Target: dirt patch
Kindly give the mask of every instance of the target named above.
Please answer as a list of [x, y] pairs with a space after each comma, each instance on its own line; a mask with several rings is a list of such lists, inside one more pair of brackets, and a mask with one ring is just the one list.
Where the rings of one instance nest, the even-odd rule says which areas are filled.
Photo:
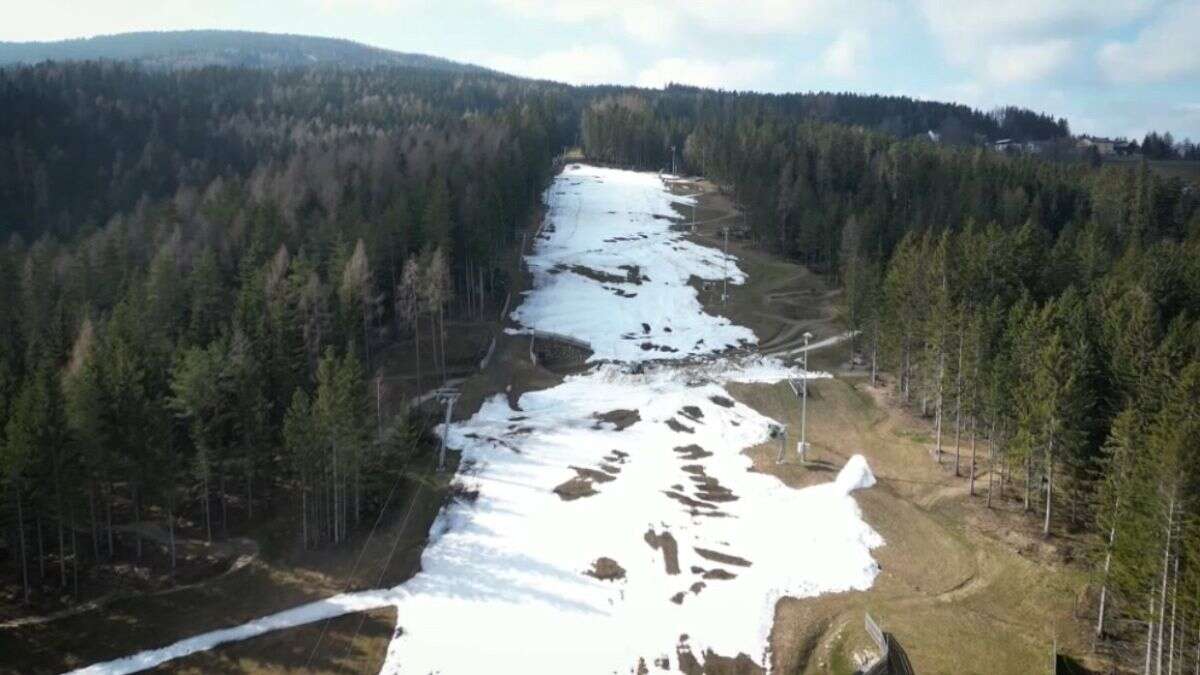
[[655, 550], [662, 550], [664, 558], [664, 563], [667, 574], [672, 575], [676, 575], [680, 573], [680, 569], [678, 559], [678, 544], [669, 530], [657, 535], [652, 528], [647, 530], [644, 536], [645, 541]]
[[552, 489], [563, 501], [572, 501], [576, 499], [592, 496], [599, 493], [594, 488], [591, 481], [579, 476], [575, 476]]
[[593, 484], [609, 482], [615, 480], [613, 476], [603, 471], [583, 467], [571, 466], [577, 475], [555, 487], [553, 491], [564, 501], [569, 501], [598, 494]]
[[621, 431], [642, 420], [637, 410], [625, 409], [616, 409], [603, 413], [593, 413], [592, 417], [598, 421], [593, 426], [594, 430], [602, 428], [602, 423], [608, 423], [614, 425], [616, 431]]
[[706, 650], [703, 655], [703, 664], [695, 656], [686, 642], [686, 638], [683, 638], [677, 648], [678, 670], [687, 675], [762, 675], [765, 671], [754, 662], [748, 655], [740, 654], [732, 658], [718, 655], [710, 650]]
[[615, 449], [603, 458], [607, 462], [619, 464], [624, 464], [629, 456], [628, 453]]
[[733, 408], [734, 402], [730, 399], [719, 395], [711, 396], [709, 400], [718, 405], [728, 408]]
[[752, 565], [752, 562], [736, 556], [698, 547], [693, 547], [695, 552], [702, 557], [711, 561], [735, 566], [748, 567]]
[[650, 278], [641, 272], [640, 266], [634, 265], [619, 265], [619, 269], [625, 270], [626, 274], [626, 282], [638, 285], [644, 282], [650, 281]]
[[670, 498], [688, 507], [689, 512], [693, 515], [711, 516], [722, 517], [727, 514], [717, 511], [715, 505], [694, 499], [673, 490], [668, 490], [663, 493]]
[[601, 580], [610, 581], [620, 580], [625, 578], [626, 572], [615, 560], [607, 557], [600, 557], [593, 562], [592, 568], [585, 573], [593, 577]]
[[691, 444], [686, 446], [682, 446], [674, 448], [674, 452], [679, 453], [683, 459], [696, 460], [712, 456], [712, 453], [695, 444]]
[[647, 341], [642, 343], [638, 346], [644, 351], [657, 351], [667, 353], [675, 353], [679, 351], [678, 349], [663, 345], [658, 345], [651, 342]]
[[690, 571], [694, 574], [699, 574], [703, 579], [710, 580], [729, 580], [737, 577], [736, 575], [721, 568], [714, 568], [710, 570], [697, 566], [692, 566]]
[[550, 269], [551, 273], [556, 273], [568, 270], [580, 276], [602, 283], [622, 283], [627, 281], [626, 277], [594, 269], [581, 265], [576, 264], [569, 267], [561, 263]]
[[721, 485], [717, 479], [708, 475], [703, 472], [703, 467], [701, 467], [701, 471], [697, 474], [690, 476], [691, 480], [697, 484], [696, 496], [708, 502], [728, 502], [735, 501], [739, 498], [731, 490]]
[[680, 433], [694, 433], [694, 429], [681, 423], [673, 417], [666, 421], [667, 426], [674, 431]]

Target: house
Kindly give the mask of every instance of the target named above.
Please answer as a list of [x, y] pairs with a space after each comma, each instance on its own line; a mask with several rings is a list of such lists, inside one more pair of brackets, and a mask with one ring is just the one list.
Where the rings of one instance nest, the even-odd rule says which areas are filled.
[[1139, 148], [1135, 143], [1125, 140], [1118, 140], [1114, 145], [1114, 151], [1117, 156], [1133, 156], [1139, 154]]
[[1084, 136], [1080, 136], [1077, 142], [1077, 148], [1082, 151], [1086, 151], [1090, 147], [1095, 147], [1101, 156], [1110, 156], [1114, 154], [1117, 141], [1110, 139], [1098, 137]]

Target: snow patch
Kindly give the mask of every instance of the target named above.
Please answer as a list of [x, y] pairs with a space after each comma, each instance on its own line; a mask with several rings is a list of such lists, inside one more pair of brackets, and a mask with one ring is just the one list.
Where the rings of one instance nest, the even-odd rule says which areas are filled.
[[694, 198], [669, 194], [657, 175], [580, 165], [569, 165], [546, 192], [547, 210], [544, 227], [527, 262], [533, 277], [533, 287], [510, 316], [525, 328], [563, 334], [588, 342], [593, 352], [590, 361], [638, 361], [685, 358], [758, 342], [752, 331], [703, 310], [690, 279], [719, 280], [727, 273], [731, 284], [741, 284], [746, 278], [733, 256], [724, 260], [721, 251], [698, 245], [670, 227], [679, 218], [672, 204], [694, 204]]

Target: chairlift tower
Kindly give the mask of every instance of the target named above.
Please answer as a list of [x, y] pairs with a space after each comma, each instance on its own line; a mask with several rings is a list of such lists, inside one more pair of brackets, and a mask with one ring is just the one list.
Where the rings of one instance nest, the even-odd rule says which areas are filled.
[[456, 393], [449, 393], [443, 396], [443, 400], [446, 404], [446, 416], [440, 445], [437, 471], [440, 473], [445, 470], [446, 442], [450, 426], [453, 407], [460, 394]]
[[779, 425], [771, 424], [769, 431], [771, 439], [779, 438], [780, 444], [779, 453], [777, 457], [777, 464], [783, 462], [787, 444], [787, 425]]
[[801, 437], [799, 443], [799, 452], [802, 463], [806, 461], [807, 454], [806, 431], [806, 415], [807, 393], [808, 367], [808, 360], [809, 342], [813, 336], [811, 332], [805, 332], [803, 335], [804, 344], [803, 361], [804, 377], [802, 380], [802, 407], [801, 430]]
[[728, 289], [728, 241], [729, 229], [727, 225], [723, 229], [724, 240], [723, 259], [723, 280], [722, 301], [723, 305], [727, 301]]

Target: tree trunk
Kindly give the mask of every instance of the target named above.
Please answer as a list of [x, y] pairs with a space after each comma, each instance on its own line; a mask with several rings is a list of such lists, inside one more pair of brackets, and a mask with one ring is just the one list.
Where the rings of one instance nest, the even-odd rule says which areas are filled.
[[57, 529], [58, 533], [59, 560], [60, 574], [60, 588], [67, 589], [67, 574], [66, 563], [67, 555], [65, 547], [65, 530], [61, 515], [58, 518], [58, 525]]
[[1172, 575], [1171, 623], [1167, 670], [1168, 675], [1174, 675], [1174, 664], [1176, 629], [1178, 580], [1179, 559], [1177, 555], [1174, 560], [1174, 567]]
[[[958, 367], [956, 375], [955, 428], [955, 472], [956, 478], [959, 474], [961, 455], [960, 437], [961, 429], [962, 391], [962, 366], [963, 344], [963, 331], [960, 326], [959, 336], [958, 357]], [[972, 478], [972, 490], [971, 494], [973, 495], [973, 475]]]
[[[939, 465], [942, 457], [942, 437], [944, 414], [944, 390], [943, 386], [945, 362], [945, 355], [943, 350], [939, 346], [936, 397], [936, 454]], [[956, 477], [958, 474], [958, 468], [956, 462]]]
[[1155, 598], [1151, 592], [1150, 601], [1150, 607], [1147, 634], [1147, 641], [1144, 666], [1143, 675], [1151, 675], [1152, 671], [1152, 661], [1154, 642], [1155, 624], [1154, 620], [1155, 604]]
[[333, 545], [339, 543], [341, 539], [340, 524], [340, 505], [339, 501], [340, 491], [338, 468], [338, 446], [336, 436], [332, 444], [332, 515], [332, 529]]
[[1111, 566], [1112, 548], [1115, 541], [1115, 521], [1110, 530], [1106, 555], [1103, 570], [1102, 583], [1099, 601], [1098, 615], [1095, 634], [1097, 638], [1104, 639], [1105, 616], [1107, 600], [1107, 581]]
[[212, 535], [211, 516], [208, 481], [208, 473], [206, 469], [202, 481], [202, 495], [201, 500], [204, 508], [206, 528], [206, 537], [208, 542], [212, 543]]
[[876, 326], [872, 335], [871, 375], [871, 387], [877, 387], [877, 337], [878, 326], [876, 321]]
[[1169, 504], [1166, 537], [1164, 548], [1161, 588], [1158, 603], [1159, 618], [1157, 639], [1158, 643], [1156, 669], [1159, 674], [1162, 670], [1163, 628], [1166, 606], [1166, 598], [1168, 583], [1170, 559], [1174, 522], [1175, 498], [1174, 491]]
[[420, 395], [423, 391], [421, 372], [420, 339], [419, 326], [419, 312], [415, 312], [413, 318], [414, 341], [415, 347], [415, 356], [417, 380], [417, 394]]
[[1196, 651], [1194, 665], [1194, 675], [1200, 675], [1200, 627], [1197, 631]]
[[73, 580], [73, 596], [77, 602], [79, 595], [78, 577], [79, 567], [79, 560], [77, 542], [77, 528], [74, 520], [72, 520], [71, 525], [72, 556]]
[[17, 485], [15, 491], [17, 505], [18, 525], [18, 536], [21, 553], [21, 566], [24, 596], [24, 601], [27, 606], [30, 602], [31, 590], [28, 571], [27, 551], [25, 535], [25, 530], [22, 499], [20, 493], [20, 486]]
[[969, 485], [969, 492], [970, 496], [975, 496], [976, 464], [976, 431], [977, 423], [973, 416], [971, 422], [971, 438], [970, 442], [971, 448], [970, 478]]
[[168, 525], [169, 543], [170, 569], [173, 575], [176, 568], [176, 549], [175, 530], [174, 495], [168, 495]]
[[45, 550], [42, 523], [42, 519], [39, 513], [35, 519], [35, 524], [37, 537], [38, 551], [39, 577], [39, 584], [44, 585], [46, 579]]
[[63, 517], [64, 510], [61, 485], [58, 477], [56, 474], [55, 485], [57, 508], [57, 526], [59, 557], [60, 577], [60, 588], [67, 589], [67, 582], [65, 536]]
[[988, 509], [992, 508], [993, 498], [993, 482], [995, 470], [995, 421], [993, 417], [990, 427], [989, 436], [988, 463], [988, 492], [986, 505]]
[[109, 556], [110, 560], [115, 558], [114, 535], [112, 517], [112, 485], [110, 481], [107, 486], [106, 495], [106, 530]]
[[89, 501], [89, 509], [94, 561], [100, 561], [99, 548], [99, 542], [95, 503], [95, 486], [90, 484], [88, 493]]
[[1033, 480], [1032, 455], [1032, 451], [1025, 457], [1026, 471], [1026, 477], [1024, 495], [1024, 511], [1027, 512], [1031, 510], [1031, 491]]
[[447, 360], [445, 338], [444, 311], [443, 307], [439, 306], [439, 321], [440, 329], [441, 349], [442, 359], [441, 357], [442, 377], [443, 384], [447, 381]]
[[253, 522], [253, 463], [248, 456], [247, 461], [247, 473], [246, 477], [247, 497], [247, 522]]
[[140, 532], [139, 524], [141, 519], [140, 508], [140, 492], [136, 484], [132, 486], [133, 518], [133, 523], [134, 527], [133, 532], [136, 545], [136, 558], [140, 560], [142, 557], [142, 538]]
[[1043, 532], [1043, 538], [1049, 537], [1052, 511], [1053, 483], [1053, 467], [1054, 469], [1053, 450], [1054, 439], [1052, 435], [1048, 444], [1046, 473], [1047, 479], [1046, 484], [1047, 488], [1046, 491], [1045, 512]]

